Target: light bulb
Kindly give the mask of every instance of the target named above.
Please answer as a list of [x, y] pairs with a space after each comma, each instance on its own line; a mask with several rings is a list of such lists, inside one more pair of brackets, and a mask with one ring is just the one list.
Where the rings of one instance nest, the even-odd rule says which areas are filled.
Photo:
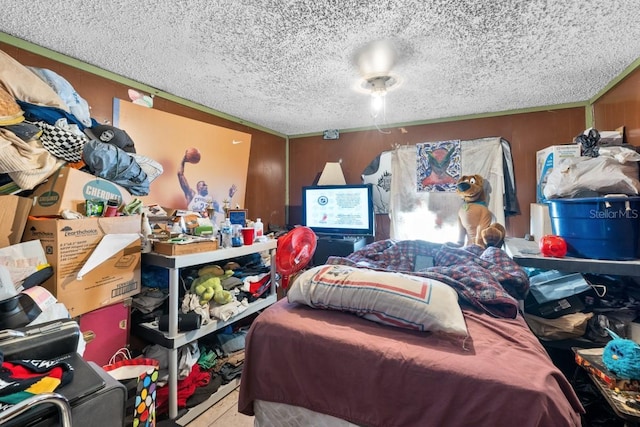
[[386, 95], [384, 93], [372, 92], [371, 99], [371, 108], [373, 113], [377, 115], [383, 108], [385, 99], [384, 95]]
[[385, 114], [385, 101], [387, 90], [387, 82], [391, 78], [388, 76], [379, 76], [367, 80], [371, 96], [371, 114], [375, 119], [381, 112]]

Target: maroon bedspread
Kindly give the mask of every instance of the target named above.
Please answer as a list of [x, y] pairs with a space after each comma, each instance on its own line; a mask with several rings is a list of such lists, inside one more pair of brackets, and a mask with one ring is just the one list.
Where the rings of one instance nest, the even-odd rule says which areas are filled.
[[283, 299], [266, 310], [254, 321], [246, 340], [245, 359], [238, 406], [240, 412], [253, 416], [253, 403], [255, 399], [295, 405], [344, 419], [359, 425], [384, 427], [435, 426], [579, 426], [582, 407], [568, 381], [553, 364], [522, 318], [506, 319], [468, 310], [464, 311], [470, 337], [464, 342], [433, 334], [406, 330], [378, 324], [348, 313], [310, 308], [306, 306], [290, 303]]

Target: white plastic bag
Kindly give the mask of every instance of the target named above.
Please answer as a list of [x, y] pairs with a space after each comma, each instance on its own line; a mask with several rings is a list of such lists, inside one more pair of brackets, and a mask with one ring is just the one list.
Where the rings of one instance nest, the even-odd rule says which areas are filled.
[[620, 162], [615, 158], [625, 158], [625, 153], [618, 152], [612, 158], [604, 154], [594, 158], [588, 157], [580, 157], [563, 159], [558, 166], [553, 169], [548, 176], [543, 192], [546, 199], [561, 198], [568, 198], [576, 196], [579, 192], [588, 190], [603, 194], [612, 193], [631, 195], [636, 195], [640, 193], [640, 182], [638, 178], [639, 170], [637, 161]]

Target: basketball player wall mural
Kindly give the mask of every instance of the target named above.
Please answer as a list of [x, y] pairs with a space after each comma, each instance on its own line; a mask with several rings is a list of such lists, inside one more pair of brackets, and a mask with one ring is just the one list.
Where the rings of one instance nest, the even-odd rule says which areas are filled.
[[244, 205], [252, 135], [242, 132], [210, 124], [121, 100], [114, 100], [114, 122], [128, 133], [135, 142], [137, 152], [153, 159], [163, 166], [164, 172], [152, 182], [149, 195], [141, 198], [146, 205], [157, 204], [164, 208], [193, 210], [205, 214], [213, 213], [214, 219], [218, 223], [224, 219], [224, 207], [244, 209]]

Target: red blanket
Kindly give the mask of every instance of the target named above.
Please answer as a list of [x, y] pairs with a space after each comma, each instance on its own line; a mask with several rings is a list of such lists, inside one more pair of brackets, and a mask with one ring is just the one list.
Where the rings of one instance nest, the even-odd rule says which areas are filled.
[[568, 381], [552, 363], [543, 348], [519, 315], [514, 319], [496, 318], [470, 309], [464, 311], [470, 337], [464, 342], [428, 333], [411, 331], [378, 324], [348, 313], [315, 309], [281, 300], [266, 310], [254, 321], [246, 340], [246, 356], [239, 395], [239, 412], [253, 416], [253, 403], [256, 399], [290, 404], [338, 417], [359, 425], [376, 427], [445, 426], [579, 426], [582, 407]]

